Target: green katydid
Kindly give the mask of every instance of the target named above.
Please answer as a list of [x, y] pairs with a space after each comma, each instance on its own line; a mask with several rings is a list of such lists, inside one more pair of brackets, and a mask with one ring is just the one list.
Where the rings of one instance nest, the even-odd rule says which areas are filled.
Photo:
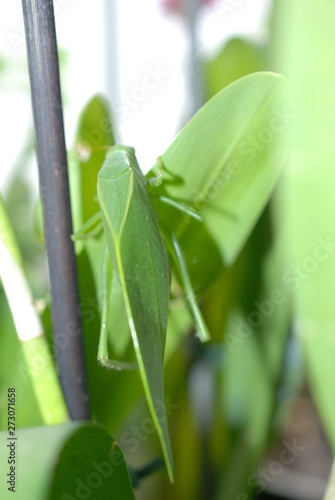
[[[109, 291], [104, 296], [102, 306], [102, 316], [98, 356], [100, 363], [109, 368], [122, 369], [132, 368], [129, 364], [109, 359], [107, 343], [107, 316], [113, 269], [120, 283], [137, 360], [149, 407], [162, 447], [170, 479], [173, 479], [173, 463], [165, 412], [160, 418], [155, 403], [164, 396], [163, 373], [164, 353], [167, 327], [169, 298], [169, 263], [164, 238], [169, 252], [178, 271], [179, 277], [195, 321], [200, 339], [204, 342], [210, 338], [194, 294], [182, 251], [176, 238], [166, 226], [159, 227], [158, 219], [147, 189], [148, 182], [155, 182], [155, 178], [146, 179], [139, 166], [133, 148], [122, 146], [113, 146], [108, 151], [104, 162], [98, 174], [97, 189], [100, 213], [95, 215], [74, 235], [74, 239], [82, 236], [102, 219], [108, 249], [105, 253], [102, 275], [104, 289]], [[178, 202], [161, 196], [160, 200], [177, 208], [198, 219], [199, 215]]]

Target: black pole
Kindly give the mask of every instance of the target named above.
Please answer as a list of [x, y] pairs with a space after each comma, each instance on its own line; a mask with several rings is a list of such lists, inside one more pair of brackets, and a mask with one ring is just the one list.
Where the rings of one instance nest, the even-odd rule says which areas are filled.
[[40, 186], [44, 218], [44, 224], [51, 288], [54, 343], [59, 375], [70, 417], [75, 420], [89, 418], [89, 405], [86, 378], [81, 323], [79, 312], [79, 300], [75, 257], [73, 245], [71, 240], [72, 228], [63, 119], [53, 4], [52, 0], [22, 0], [34, 119]]

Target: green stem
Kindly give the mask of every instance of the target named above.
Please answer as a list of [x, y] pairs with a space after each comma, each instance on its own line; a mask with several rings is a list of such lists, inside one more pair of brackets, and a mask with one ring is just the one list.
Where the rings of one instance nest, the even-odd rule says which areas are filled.
[[0, 194], [0, 275], [7, 298], [19, 340], [21, 344], [27, 365], [27, 372], [30, 376], [41, 414], [45, 424], [50, 425], [61, 423], [68, 420], [68, 414], [47, 341], [41, 320], [34, 306], [33, 297], [24, 271], [22, 259], [18, 245], [6, 211], [2, 197]]

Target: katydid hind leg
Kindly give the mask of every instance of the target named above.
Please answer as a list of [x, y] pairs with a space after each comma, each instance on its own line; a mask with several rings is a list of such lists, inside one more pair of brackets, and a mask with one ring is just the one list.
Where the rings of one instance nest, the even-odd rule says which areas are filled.
[[181, 212], [199, 221], [202, 221], [202, 217], [199, 214], [183, 203], [174, 200], [165, 196], [159, 196], [159, 200], [160, 200], [164, 203], [169, 205], [177, 209]]
[[109, 369], [119, 370], [117, 371], [126, 370], [132, 370], [137, 369], [137, 364], [110, 359], [108, 352], [108, 321], [109, 309], [112, 287], [113, 269], [111, 259], [106, 245], [103, 253], [102, 272], [101, 287], [102, 285], [101, 314], [101, 324], [99, 341], [98, 352], [98, 360], [101, 365]]
[[163, 228], [163, 235], [164, 235], [176, 266], [179, 272], [182, 287], [184, 291], [186, 299], [191, 311], [197, 330], [197, 335], [202, 342], [206, 342], [211, 338], [207, 327], [198, 304], [191, 280], [188, 271], [184, 255], [180, 246], [175, 236], [165, 225]]

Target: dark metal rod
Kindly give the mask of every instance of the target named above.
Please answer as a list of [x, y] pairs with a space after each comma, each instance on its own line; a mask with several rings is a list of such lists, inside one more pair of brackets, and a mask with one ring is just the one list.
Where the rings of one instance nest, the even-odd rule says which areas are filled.
[[50, 279], [52, 302], [53, 338], [60, 380], [70, 416], [73, 420], [89, 418], [89, 406], [85, 367], [81, 322], [79, 311], [79, 301], [75, 255], [71, 239], [72, 227], [63, 119], [54, 13], [52, 0], [22, 0], [34, 120], [39, 172], [40, 191], [43, 205], [44, 224]]

